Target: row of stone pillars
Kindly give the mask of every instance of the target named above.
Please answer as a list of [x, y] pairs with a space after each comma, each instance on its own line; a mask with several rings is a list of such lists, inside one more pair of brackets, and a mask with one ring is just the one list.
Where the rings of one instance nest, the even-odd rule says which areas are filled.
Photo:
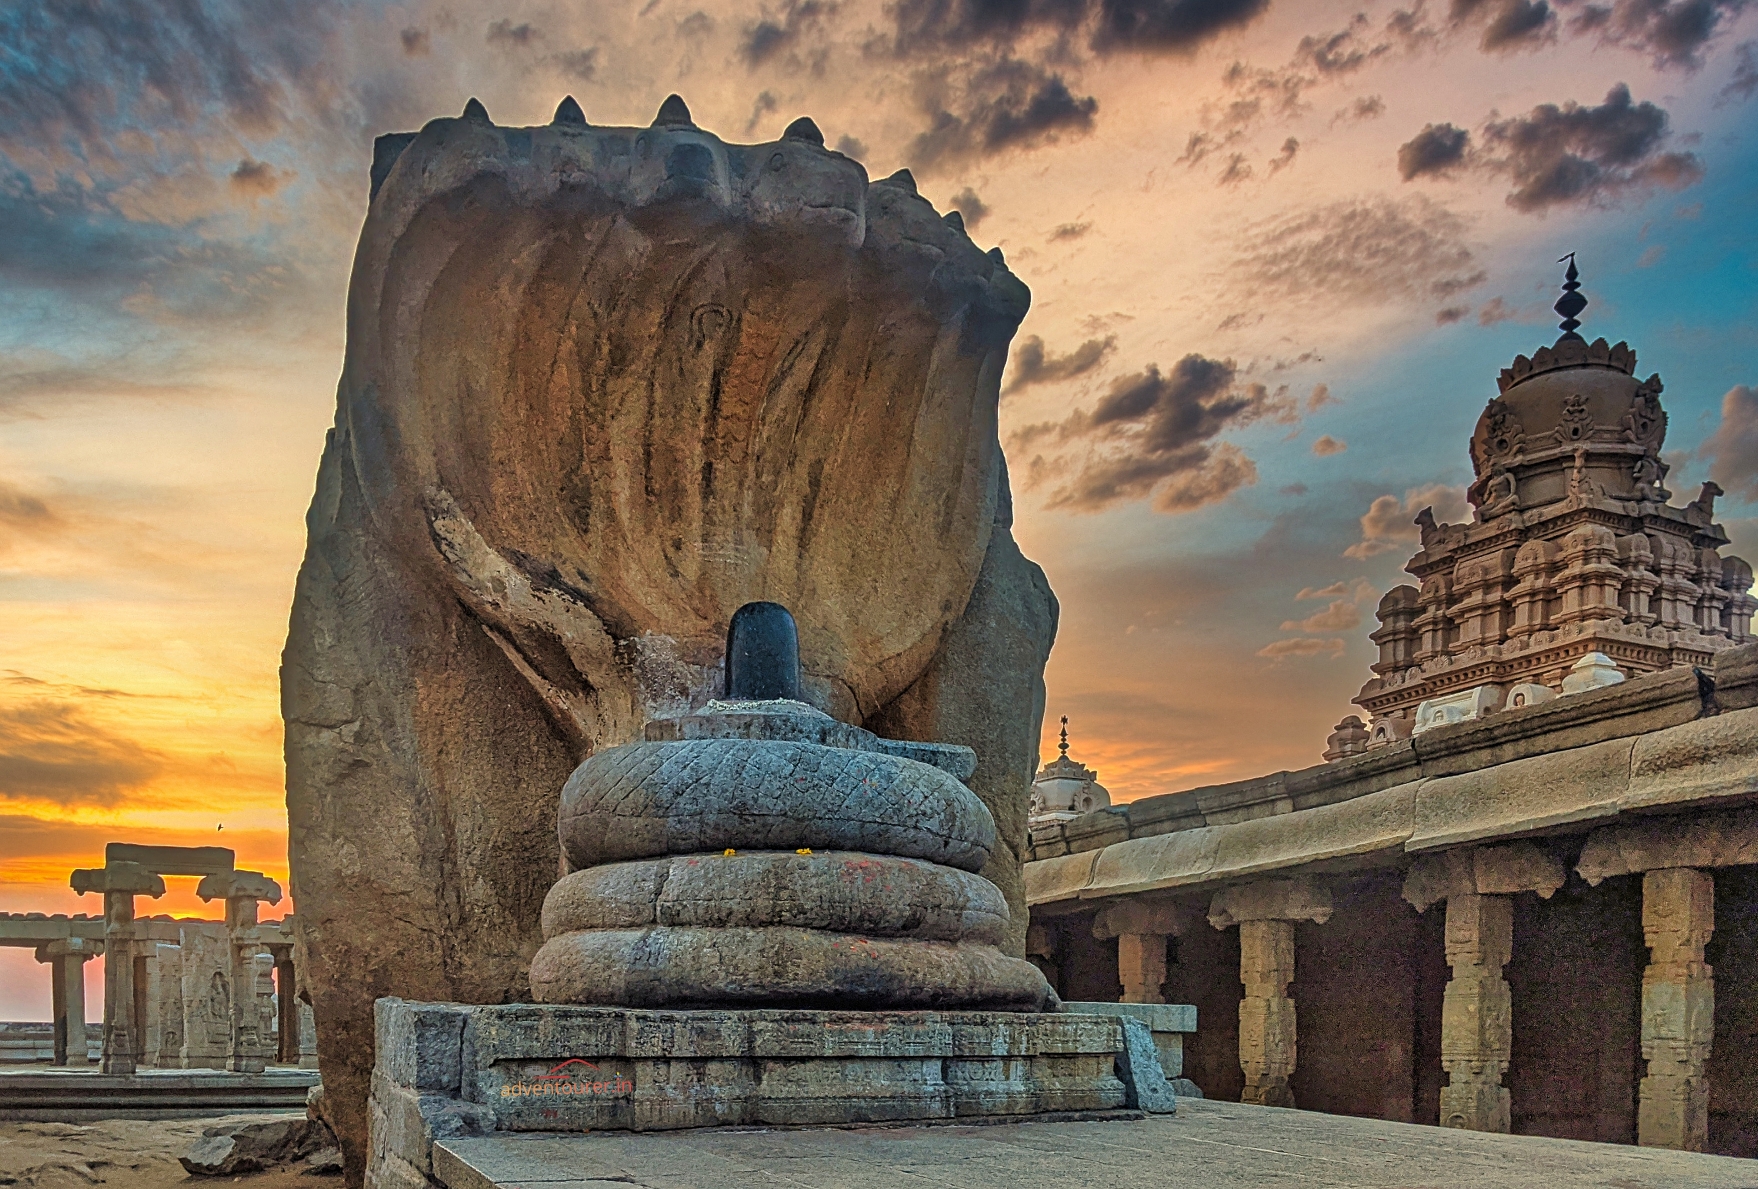
[[[1529, 842], [1458, 851], [1417, 861], [1406, 882], [1405, 897], [1420, 911], [1445, 901], [1445, 949], [1452, 976], [1444, 992], [1440, 1046], [1447, 1083], [1440, 1091], [1440, 1123], [1446, 1127], [1505, 1133], [1511, 1129], [1510, 1093], [1503, 1083], [1510, 1059], [1513, 1023], [1512, 992], [1502, 973], [1513, 952], [1513, 895], [1531, 890], [1548, 899], [1567, 877], [1559, 861]], [[1652, 956], [1643, 978], [1640, 1049], [1648, 1067], [1639, 1089], [1638, 1144], [1701, 1151], [1708, 1140], [1708, 1088], [1705, 1071], [1713, 1037], [1713, 973], [1703, 956], [1714, 927], [1714, 882], [1708, 871], [1664, 867], [1643, 873], [1643, 930]], [[1207, 919], [1210, 926], [1240, 928], [1239, 1058], [1244, 1078], [1241, 1102], [1294, 1107], [1290, 1081], [1298, 1060], [1296, 1004], [1287, 992], [1295, 977], [1295, 925], [1303, 920], [1323, 924], [1333, 913], [1330, 892], [1308, 879], [1271, 880], [1226, 889], [1214, 896]], [[1109, 906], [1095, 918], [1094, 936], [1116, 940], [1124, 1002], [1163, 1002], [1167, 941], [1194, 923], [1170, 902], [1125, 901]]]
[[[136, 1073], [146, 1040], [141, 1034], [145, 1013], [137, 1002], [135, 959], [136, 941], [135, 896], [160, 897], [166, 892], [162, 875], [138, 862], [111, 860], [103, 868], [74, 870], [70, 883], [76, 893], [97, 892], [103, 894], [106, 957], [101, 1072], [128, 1075]], [[264, 948], [257, 934], [259, 900], [277, 904], [282, 896], [278, 883], [262, 873], [230, 869], [230, 852], [226, 851], [228, 869], [207, 871], [196, 890], [204, 902], [223, 898], [229, 946], [230, 1052], [226, 1068], [236, 1072], [261, 1072], [267, 1067], [255, 1009], [256, 957]], [[55, 971], [57, 1061], [85, 1060], [83, 961], [93, 955], [69, 953]], [[297, 1062], [298, 1015], [290, 977], [280, 992], [283, 1051], [289, 1042], [289, 1008], [293, 1023], [291, 1041]], [[169, 862], [170, 874], [198, 873]], [[142, 851], [174, 851], [182, 848], [136, 848]], [[291, 974], [291, 954], [286, 954], [287, 972]]]
[[53, 1064], [58, 1065], [89, 1066], [90, 1062], [86, 1017], [85, 963], [104, 952], [104, 944], [78, 936], [39, 944], [36, 950], [36, 961], [50, 965], [53, 1032]]

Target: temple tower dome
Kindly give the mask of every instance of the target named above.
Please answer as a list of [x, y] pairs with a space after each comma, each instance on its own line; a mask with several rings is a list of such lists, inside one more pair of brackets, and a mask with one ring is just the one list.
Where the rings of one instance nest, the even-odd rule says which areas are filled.
[[1068, 820], [1089, 812], [1111, 806], [1110, 794], [1097, 780], [1098, 772], [1068, 757], [1068, 717], [1062, 716], [1058, 758], [1042, 767], [1032, 783], [1028, 826]]
[[1572, 255], [1557, 310], [1563, 317], [1561, 338], [1503, 369], [1469, 443], [1475, 477], [1466, 494], [1474, 513], [1470, 524], [1437, 524], [1429, 508], [1417, 515], [1422, 547], [1405, 567], [1417, 584], [1394, 587], [1379, 603], [1375, 673], [1353, 701], [1373, 715], [1369, 747], [1392, 742], [1431, 725], [1522, 706], [1596, 682], [1708, 661], [1720, 650], [1752, 639], [1752, 569], [1744, 560], [1719, 553], [1729, 540], [1712, 515], [1721, 489], [1710, 481], [1690, 503], [1674, 507], [1661, 454], [1667, 426], [1659, 374], [1638, 379], [1636, 354], [1625, 342], [1587, 341], [1575, 331], [1586, 302]]

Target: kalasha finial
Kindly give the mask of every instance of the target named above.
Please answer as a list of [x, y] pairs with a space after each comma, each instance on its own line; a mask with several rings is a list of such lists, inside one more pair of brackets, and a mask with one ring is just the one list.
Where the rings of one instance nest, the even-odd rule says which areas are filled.
[[1067, 729], [1068, 717], [1065, 715], [1061, 717], [1061, 727], [1059, 749], [1062, 758], [1066, 758], [1069, 746], [1068, 741], [1068, 733]]
[[1557, 262], [1568, 262], [1563, 287], [1563, 294], [1552, 308], [1564, 318], [1559, 325], [1563, 332], [1558, 341], [1585, 341], [1575, 331], [1581, 324], [1577, 317], [1590, 302], [1578, 292], [1580, 288], [1579, 275], [1575, 260], [1575, 253], [1571, 252]]

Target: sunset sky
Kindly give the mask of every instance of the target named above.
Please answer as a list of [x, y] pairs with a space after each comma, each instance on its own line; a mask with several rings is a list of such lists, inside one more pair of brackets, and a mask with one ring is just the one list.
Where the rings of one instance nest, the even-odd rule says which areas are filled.
[[[647, 124], [668, 92], [684, 95], [698, 124], [730, 141], [771, 140], [803, 113], [876, 178], [908, 166], [937, 207], [959, 209], [979, 246], [998, 246], [1033, 294], [1000, 405], [1023, 550], [1043, 566], [1063, 605], [1045, 731], [1069, 714], [1074, 751], [1121, 800], [1314, 763], [1372, 660], [1372, 610], [1413, 550], [1415, 512], [1461, 517], [1469, 433], [1503, 365], [1555, 337], [1558, 256], [1579, 253], [1589, 338], [1626, 339], [1667, 384], [1669, 485], [1684, 503], [1712, 476], [1735, 554], [1758, 552], [1758, 10], [1740, 0], [1465, 0], [1400, 6], [1252, 0], [855, 0], [417, 3], [61, 0], [0, 5], [0, 911], [102, 912], [67, 889], [69, 868], [98, 864], [108, 839], [235, 846], [241, 865], [287, 874], [277, 672], [314, 474], [341, 364], [346, 276], [366, 201], [372, 137], [457, 113], [476, 95], [499, 124], [545, 123], [566, 93], [598, 124]], [[48, 978], [26, 950], [0, 950], [0, 1019], [47, 1018]], [[202, 912], [187, 879], [148, 911]]]

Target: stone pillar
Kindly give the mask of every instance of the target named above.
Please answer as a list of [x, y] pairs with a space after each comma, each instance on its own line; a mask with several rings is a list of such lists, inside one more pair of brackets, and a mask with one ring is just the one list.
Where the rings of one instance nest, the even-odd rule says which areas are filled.
[[297, 1007], [299, 1025], [297, 1063], [301, 1069], [318, 1069], [318, 1059], [315, 1017], [311, 1004], [299, 999]]
[[1240, 975], [1245, 991], [1239, 1010], [1239, 1054], [1245, 1081], [1241, 1102], [1292, 1108], [1295, 1104], [1289, 1082], [1297, 1063], [1296, 1003], [1285, 993], [1294, 976], [1294, 921], [1284, 920], [1253, 920], [1240, 923]]
[[277, 1018], [277, 1041], [276, 1062], [282, 1064], [297, 1064], [301, 1045], [301, 1015], [295, 991], [296, 985], [295, 965], [290, 952], [275, 954], [275, 975]]
[[1444, 992], [1440, 1059], [1450, 1081], [1440, 1091], [1440, 1122], [1443, 1126], [1480, 1131], [1507, 1133], [1510, 1129], [1510, 1094], [1502, 1085], [1511, 1050], [1511, 990], [1501, 973], [1512, 952], [1512, 902], [1510, 896], [1463, 893], [1446, 898], [1445, 952], [1453, 974]]
[[1118, 959], [1122, 996], [1121, 1001], [1125, 1003], [1161, 1004], [1166, 1002], [1160, 987], [1167, 975], [1167, 935], [1159, 933], [1125, 933], [1118, 936]]
[[1714, 929], [1714, 886], [1710, 873], [1682, 867], [1649, 870], [1643, 876], [1643, 930], [1651, 956], [1643, 978], [1641, 1044], [1648, 1071], [1641, 1081], [1638, 1115], [1638, 1144], [1701, 1152], [1706, 1144], [1708, 1124], [1708, 1085], [1705, 1072], [1714, 1032], [1714, 972], [1704, 961], [1704, 948]]
[[227, 1068], [235, 1072], [260, 1073], [267, 1067], [257, 999], [257, 966], [255, 960], [264, 947], [257, 933], [258, 900], [278, 903], [282, 895], [278, 883], [259, 872], [231, 871], [204, 877], [196, 892], [204, 900], [224, 898], [230, 957], [230, 1052]]
[[1297, 1039], [1295, 1002], [1286, 992], [1295, 975], [1294, 938], [1296, 921], [1309, 920], [1322, 924], [1331, 917], [1332, 903], [1329, 891], [1302, 878], [1270, 881], [1226, 889], [1214, 897], [1208, 919], [1217, 930], [1236, 924], [1240, 927], [1240, 976], [1245, 992], [1239, 1008], [1239, 1055], [1245, 1082], [1240, 1101], [1260, 1105], [1292, 1107], [1296, 1104], [1288, 1084], [1296, 1067]]
[[105, 996], [103, 1019], [102, 1073], [130, 1075], [136, 1072], [143, 1039], [135, 1025], [134, 952], [134, 896], [140, 894], [158, 897], [164, 894], [163, 879], [134, 862], [114, 862], [101, 869], [74, 870], [70, 882], [76, 893], [101, 892], [105, 900]]
[[229, 1057], [231, 985], [229, 947], [222, 923], [189, 921], [181, 926], [182, 976], [181, 994], [183, 1015], [182, 1041], [177, 1063], [183, 1068], [224, 1068]]
[[77, 937], [43, 943], [37, 947], [36, 960], [50, 966], [52, 991], [53, 1065], [84, 1067], [90, 1065], [89, 1040], [87, 1031], [84, 968], [86, 962], [104, 951], [101, 943]]

